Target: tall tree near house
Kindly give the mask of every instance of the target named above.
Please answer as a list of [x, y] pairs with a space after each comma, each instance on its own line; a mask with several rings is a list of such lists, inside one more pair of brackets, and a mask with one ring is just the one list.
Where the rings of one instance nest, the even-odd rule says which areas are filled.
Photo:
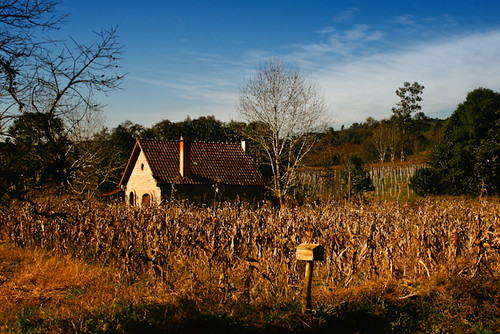
[[[127, 160], [122, 158], [123, 152], [113, 144], [106, 128], [96, 133], [96, 129], [99, 129], [99, 124], [103, 124], [103, 120], [93, 114], [89, 114], [82, 121], [78, 130], [74, 130], [71, 137], [71, 145], [68, 156], [69, 168], [70, 173], [66, 183], [66, 187], [69, 192], [79, 198], [91, 198], [96, 196], [100, 192], [115, 189], [119, 181], [119, 175], [121, 176]], [[130, 154], [131, 148], [126, 153]]]
[[309, 152], [317, 138], [317, 134], [325, 128], [326, 122], [326, 112], [325, 101], [317, 86], [305, 79], [298, 69], [289, 67], [279, 58], [273, 58], [260, 67], [257, 73], [246, 82], [241, 89], [237, 109], [242, 119], [253, 124], [252, 131], [248, 131], [245, 136], [258, 144], [265, 153], [266, 160], [272, 171], [272, 179], [271, 190], [278, 199], [280, 204], [283, 205], [285, 197], [296, 181], [296, 173], [304, 156]]
[[[0, 5], [0, 134], [6, 144], [2, 146], [2, 162], [11, 165], [9, 159], [22, 159], [18, 154], [4, 154], [3, 150], [18, 144], [20, 139], [12, 136], [16, 129], [22, 125], [16, 122], [25, 116], [31, 121], [28, 125], [37, 130], [43, 145], [35, 145], [32, 149], [43, 148], [48, 160], [70, 165], [61, 166], [59, 177], [45, 180], [68, 189], [75, 176], [70, 173], [83, 164], [74, 164], [77, 153], [78, 141], [84, 137], [85, 127], [92, 123], [86, 121], [94, 115], [100, 114], [102, 106], [97, 101], [96, 97], [119, 87], [123, 77], [117, 74], [119, 57], [121, 53], [121, 47], [118, 43], [116, 29], [102, 30], [96, 34], [96, 41], [88, 45], [81, 44], [74, 39], [63, 41], [50, 40], [47, 36], [47, 31], [60, 28], [65, 16], [56, 14], [56, 2], [49, 0], [3, 0]], [[0, 196], [8, 195], [27, 201], [27, 192], [18, 192], [2, 186], [9, 184], [9, 180], [1, 180]], [[89, 129], [98, 132], [101, 128]], [[3, 169], [0, 178], [5, 176]]]
[[398, 107], [392, 107], [393, 117], [399, 127], [401, 144], [400, 146], [401, 152], [401, 160], [405, 160], [405, 141], [409, 132], [411, 131], [412, 123], [412, 115], [421, 109], [419, 102], [421, 102], [424, 87], [416, 82], [412, 84], [408, 82], [404, 82], [403, 87], [401, 87], [396, 90], [396, 95], [401, 99], [396, 105]]

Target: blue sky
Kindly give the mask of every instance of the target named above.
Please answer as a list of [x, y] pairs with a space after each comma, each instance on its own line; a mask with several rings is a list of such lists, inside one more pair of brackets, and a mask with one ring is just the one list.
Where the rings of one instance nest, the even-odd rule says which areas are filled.
[[127, 74], [121, 89], [101, 98], [107, 123], [112, 128], [127, 120], [147, 126], [165, 119], [176, 121], [210, 115], [224, 121], [239, 120], [235, 108], [240, 88], [259, 65], [278, 55], [286, 62], [299, 67], [305, 76], [316, 82], [325, 96], [332, 125], [336, 128], [356, 122], [362, 122], [369, 116], [379, 119], [389, 117], [397, 99], [395, 90], [405, 82], [417, 82], [425, 86], [421, 111], [430, 117], [447, 118], [466, 97], [467, 92], [481, 86], [500, 92], [500, 3], [496, 1], [285, 1], [196, 1], [62, 0], [58, 10], [70, 14], [61, 33], [80, 41], [91, 40], [93, 31], [118, 25], [119, 40], [124, 46], [121, 72]]

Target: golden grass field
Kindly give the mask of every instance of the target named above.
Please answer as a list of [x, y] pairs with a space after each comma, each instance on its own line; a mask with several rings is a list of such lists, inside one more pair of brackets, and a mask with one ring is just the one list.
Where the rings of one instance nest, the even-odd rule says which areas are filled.
[[[49, 218], [37, 215], [28, 206], [1, 213], [1, 255], [3, 264], [0, 275], [4, 328], [23, 328], [19, 322], [20, 314], [31, 320], [35, 313], [49, 329], [73, 328], [76, 333], [98, 328], [103, 331], [111, 325], [118, 333], [121, 325], [116, 315], [117, 305], [178, 305], [186, 302], [200, 312], [207, 309], [261, 329], [276, 322], [283, 330], [297, 321], [304, 326], [327, 326], [330, 321], [368, 304], [377, 306], [365, 314], [384, 316], [386, 328], [401, 329], [410, 326], [401, 319], [410, 318], [412, 331], [430, 332], [429, 326], [442, 326], [444, 331], [482, 330], [486, 332], [500, 324], [499, 302], [500, 246], [500, 204], [494, 200], [450, 199], [428, 199], [412, 202], [389, 201], [364, 203], [330, 202], [277, 209], [265, 205], [258, 208], [225, 204], [214, 207], [190, 206], [180, 203], [144, 209], [127, 207], [120, 204], [61, 204], [51, 209], [68, 215]], [[296, 247], [303, 242], [322, 244], [325, 248], [325, 261], [315, 263], [312, 296], [315, 315], [297, 316], [305, 264], [295, 260]], [[430, 299], [439, 301], [441, 313], [432, 325], [419, 323], [419, 317], [432, 311], [428, 309], [404, 311], [399, 306]], [[483, 291], [481, 302], [474, 298], [466, 308], [453, 310], [453, 305], [475, 291]], [[387, 305], [397, 305], [399, 313], [410, 312], [396, 320], [392, 319]], [[98, 309], [103, 324], [87, 324], [82, 318], [95, 316]], [[49, 321], [48, 315], [66, 325], [60, 327]], [[45, 314], [40, 313], [39, 305], [46, 305]], [[274, 321], [264, 314], [274, 314]], [[286, 314], [295, 314], [291, 321]]]

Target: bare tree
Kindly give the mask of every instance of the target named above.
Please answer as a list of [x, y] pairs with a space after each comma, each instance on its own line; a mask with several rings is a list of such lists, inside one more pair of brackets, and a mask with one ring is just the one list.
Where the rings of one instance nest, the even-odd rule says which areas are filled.
[[64, 16], [54, 15], [56, 3], [50, 0], [40, 1], [31, 1], [1, 0], [0, 5], [0, 124], [0, 136], [4, 136], [8, 125], [24, 108], [29, 102], [27, 98], [30, 92], [29, 80], [26, 74], [35, 70], [39, 51], [44, 48], [47, 40], [39, 38], [40, 33], [59, 28]]
[[[92, 198], [101, 190], [101, 186], [111, 183], [116, 183], [115, 176], [124, 169], [123, 162], [121, 158], [122, 152], [111, 145], [107, 129], [102, 128], [103, 118], [97, 112], [88, 112], [76, 125], [71, 132], [70, 146], [68, 150], [69, 158], [69, 168], [72, 172], [65, 181], [66, 187], [70, 193], [75, 195], [80, 198]], [[97, 129], [103, 129], [99, 132], [96, 132]]]
[[246, 121], [255, 125], [246, 135], [258, 144], [265, 154], [266, 162], [270, 165], [272, 172], [272, 180], [271, 189], [282, 205], [284, 198], [296, 181], [296, 174], [302, 160], [310, 150], [317, 139], [317, 134], [325, 129], [326, 123], [326, 110], [324, 97], [316, 86], [305, 79], [297, 68], [289, 68], [280, 58], [274, 58], [261, 66], [255, 76], [251, 77], [241, 89], [237, 109], [240, 116]]
[[[122, 47], [117, 41], [117, 30], [113, 28], [96, 33], [96, 41], [88, 45], [81, 44], [74, 39], [66, 41], [53, 40], [45, 36], [47, 30], [59, 28], [65, 16], [55, 14], [56, 3], [50, 0], [0, 0], [0, 80], [0, 137], [7, 138], [11, 136], [9, 128], [25, 115], [36, 115], [28, 119], [39, 120], [44, 124], [28, 125], [40, 132], [39, 136], [60, 164], [62, 173], [58, 176], [59, 183], [69, 190], [76, 176], [82, 173], [81, 167], [89, 164], [78, 159], [78, 147], [81, 147], [81, 139], [90, 135], [84, 133], [84, 128], [93, 123], [88, 120], [101, 113], [102, 105], [97, 102], [99, 95], [105, 95], [110, 91], [119, 87], [123, 77], [117, 73]], [[2, 184], [9, 186], [11, 180], [3, 180]], [[55, 123], [59, 127], [56, 132], [52, 127]], [[0, 193], [7, 191], [5, 187], [1, 186]], [[24, 192], [9, 192], [18, 196]], [[2, 163], [6, 163], [6, 156], [2, 156]], [[102, 128], [95, 128], [90, 129], [97, 132]], [[14, 144], [16, 138], [11, 138]], [[18, 184], [28, 184], [22, 181]]]
[[49, 113], [64, 119], [70, 128], [88, 113], [100, 108], [93, 98], [96, 92], [107, 92], [118, 87], [122, 77], [116, 74], [118, 56], [121, 54], [121, 47], [116, 40], [116, 27], [96, 33], [97, 41], [89, 45], [84, 45], [71, 38], [69, 42], [52, 40], [46, 36], [47, 30], [59, 28], [65, 16], [55, 14], [56, 2], [49, 0], [0, 0], [0, 135], [5, 136], [9, 125], [24, 112]]
[[390, 157], [391, 162], [395, 162], [397, 153], [400, 149], [401, 145], [403, 144], [402, 135], [398, 126], [392, 118], [387, 122], [388, 128], [388, 141], [389, 145], [388, 149]]
[[373, 132], [372, 141], [377, 152], [377, 157], [380, 163], [385, 162], [386, 157], [389, 152], [391, 144], [390, 140], [391, 138], [389, 121], [383, 120], [377, 125]]

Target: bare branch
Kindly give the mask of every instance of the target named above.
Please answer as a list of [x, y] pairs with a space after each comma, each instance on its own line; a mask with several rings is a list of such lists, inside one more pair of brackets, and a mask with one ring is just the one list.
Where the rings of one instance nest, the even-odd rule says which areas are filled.
[[[124, 76], [118, 73], [120, 69], [118, 65], [123, 48], [117, 41], [117, 27], [97, 32], [95, 42], [88, 45], [78, 43], [74, 38], [65, 42], [53, 40], [41, 34], [51, 29], [58, 29], [65, 16], [55, 14], [56, 3], [51, 0], [0, 0], [0, 133], [2, 149], [8, 151], [7, 142], [23, 146], [23, 150], [13, 150], [20, 156], [12, 157], [11, 162], [0, 171], [4, 174], [14, 171], [16, 166], [26, 169], [25, 178], [14, 185], [7, 177], [1, 179], [5, 184], [5, 189], [15, 188], [21, 192], [28, 187], [39, 190], [51, 182], [67, 189], [83, 189], [74, 186], [84, 174], [89, 175], [89, 163], [81, 159], [88, 158], [91, 165], [98, 160], [100, 149], [95, 145], [90, 145], [91, 135], [81, 136], [82, 131], [99, 131], [103, 129], [89, 127], [87, 120], [100, 113], [102, 106], [97, 99], [120, 86]], [[39, 143], [30, 143], [30, 135], [39, 139]], [[98, 184], [105, 175], [100, 175], [101, 179], [95, 178], [91, 181]], [[47, 179], [46, 184], [42, 185], [43, 178]], [[21, 157], [20, 151], [27, 155]], [[17, 136], [24, 136], [21, 140]], [[16, 161], [24, 159], [22, 163]]]
[[326, 109], [323, 95], [315, 85], [307, 81], [296, 68], [289, 68], [278, 58], [273, 58], [267, 63], [261, 66], [255, 76], [250, 78], [246, 84], [240, 89], [240, 96], [237, 108], [239, 115], [247, 122], [261, 125], [246, 134], [249, 138], [259, 144], [265, 152], [273, 173], [272, 190], [282, 203], [284, 197], [295, 182], [296, 171], [305, 155], [309, 152], [316, 139], [316, 134], [322, 130], [326, 124]]

